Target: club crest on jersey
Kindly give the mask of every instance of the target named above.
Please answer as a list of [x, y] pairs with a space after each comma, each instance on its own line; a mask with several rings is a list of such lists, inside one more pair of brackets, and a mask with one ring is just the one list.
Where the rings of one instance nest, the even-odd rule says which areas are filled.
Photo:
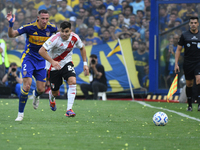
[[71, 44], [74, 45], [74, 41], [71, 41]]
[[198, 43], [197, 46], [200, 50], [200, 43]]
[[49, 36], [50, 36], [50, 32], [46, 32], [46, 35]]
[[190, 47], [190, 43], [187, 43], [187, 47]]
[[54, 89], [55, 87], [54, 83], [51, 83], [51, 88]]

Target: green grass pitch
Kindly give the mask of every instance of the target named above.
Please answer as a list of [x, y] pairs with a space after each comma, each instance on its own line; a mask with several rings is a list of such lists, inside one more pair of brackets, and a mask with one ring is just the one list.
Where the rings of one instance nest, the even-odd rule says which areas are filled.
[[[57, 106], [57, 110], [54, 112], [50, 110], [48, 99], [41, 99], [38, 110], [34, 110], [32, 106], [32, 100], [28, 100], [25, 110], [25, 115], [22, 122], [16, 122], [14, 121], [17, 116], [18, 108], [18, 99], [0, 99], [0, 149], [3, 150], [189, 150], [200, 150], [200, 122], [190, 118], [181, 116], [175, 113], [155, 108], [151, 108], [132, 101], [109, 100], [107, 101], [81, 100], [75, 100], [73, 109], [77, 116], [73, 118], [67, 118], [65, 115], [67, 104], [67, 100], [56, 100]], [[200, 119], [200, 112], [197, 111], [197, 105], [193, 104], [193, 112], [186, 112], [187, 104], [179, 103], [170, 103], [146, 102], [146, 103], [156, 107], [160, 107], [182, 113], [198, 119]], [[164, 111], [168, 116], [169, 120], [167, 126], [155, 126], [152, 121], [153, 115], [159, 111]]]

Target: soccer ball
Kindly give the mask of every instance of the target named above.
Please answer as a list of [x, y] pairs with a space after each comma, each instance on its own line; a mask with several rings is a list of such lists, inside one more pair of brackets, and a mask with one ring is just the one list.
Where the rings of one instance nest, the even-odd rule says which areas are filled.
[[156, 126], [165, 126], [168, 122], [168, 116], [163, 112], [158, 112], [156, 113], [155, 113], [153, 117], [153, 121]]

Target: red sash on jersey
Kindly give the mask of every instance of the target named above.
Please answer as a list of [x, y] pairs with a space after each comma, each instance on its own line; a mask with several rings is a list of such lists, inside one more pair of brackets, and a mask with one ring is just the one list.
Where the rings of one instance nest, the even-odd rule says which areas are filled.
[[[65, 50], [70, 49], [71, 49], [70, 51], [64, 51], [62, 54], [53, 59], [54, 60], [59, 62], [65, 58], [68, 54], [70, 52], [71, 52], [72, 49], [73, 49], [75, 42], [76, 44], [77, 38], [73, 36], [72, 37], [72, 38], [68, 45], [67, 49]], [[52, 63], [48, 71], [48, 79], [50, 76], [50, 72], [53, 66], [52, 67]], [[73, 46], [72, 44], [71, 40], [72, 42], [73, 40]]]

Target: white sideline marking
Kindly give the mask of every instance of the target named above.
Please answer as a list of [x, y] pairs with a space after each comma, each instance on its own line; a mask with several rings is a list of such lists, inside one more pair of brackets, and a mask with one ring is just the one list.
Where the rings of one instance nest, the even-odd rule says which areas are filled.
[[172, 110], [166, 109], [167, 108], [156, 107], [141, 101], [134, 101], [140, 104], [144, 105], [148, 107], [153, 108], [165, 110], [169, 112], [170, 112], [180, 115], [180, 116], [188, 118], [196, 121], [200, 122], [200, 119], [193, 117], [190, 116], [183, 113]]

